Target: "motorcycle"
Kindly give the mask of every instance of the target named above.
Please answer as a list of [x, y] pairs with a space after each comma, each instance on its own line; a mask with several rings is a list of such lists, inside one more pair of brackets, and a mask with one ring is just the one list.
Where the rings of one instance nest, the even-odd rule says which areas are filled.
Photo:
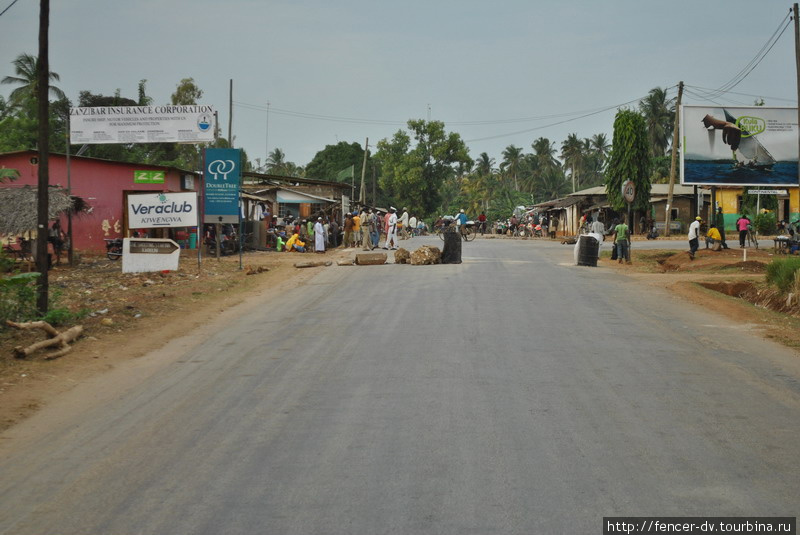
[[122, 256], [123, 252], [123, 238], [115, 238], [113, 239], [104, 239], [105, 243], [106, 241], [107, 257], [111, 260], [118, 260]]

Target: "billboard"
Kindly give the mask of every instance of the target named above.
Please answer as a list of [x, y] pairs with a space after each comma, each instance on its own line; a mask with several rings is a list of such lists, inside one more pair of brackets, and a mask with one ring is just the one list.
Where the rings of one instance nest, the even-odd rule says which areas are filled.
[[241, 177], [241, 149], [205, 149], [204, 182], [204, 223], [239, 223], [239, 197]]
[[121, 144], [175, 142], [197, 143], [214, 141], [215, 119], [213, 106], [205, 105], [167, 105], [163, 106], [123, 106], [101, 107], [79, 107], [70, 109], [70, 144]]
[[681, 183], [685, 185], [793, 186], [798, 185], [798, 133], [796, 108], [700, 106], [682, 106], [680, 119], [682, 146], [681, 155]]
[[198, 225], [197, 204], [197, 195], [194, 191], [187, 193], [162, 193], [128, 194], [128, 225], [130, 229], [147, 228], [176, 227], [193, 227]]

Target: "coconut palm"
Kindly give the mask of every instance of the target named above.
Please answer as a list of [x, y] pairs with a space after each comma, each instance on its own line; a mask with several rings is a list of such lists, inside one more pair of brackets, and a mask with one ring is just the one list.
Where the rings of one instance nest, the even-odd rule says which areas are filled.
[[656, 87], [651, 90], [646, 97], [639, 102], [639, 110], [645, 119], [652, 156], [656, 157], [664, 155], [670, 144], [673, 129], [675, 114], [675, 98], [667, 99], [667, 89]]
[[522, 148], [511, 145], [510, 144], [503, 152], [503, 161], [500, 167], [512, 177], [515, 191], [519, 191], [518, 174], [522, 165], [524, 157]]
[[532, 146], [537, 163], [537, 167], [540, 169], [547, 169], [560, 166], [560, 164], [556, 157], [557, 151], [555, 147], [555, 143], [544, 137], [541, 137], [533, 142]]
[[602, 133], [593, 135], [590, 142], [591, 149], [600, 159], [600, 160], [604, 165], [610, 153], [611, 149], [611, 145], [607, 138], [606, 134]]
[[[7, 76], [0, 80], [0, 84], [9, 84], [18, 86], [11, 93], [9, 97], [9, 104], [14, 105], [19, 105], [26, 97], [35, 98], [37, 93], [38, 80], [37, 75], [38, 58], [29, 54], [23, 53], [12, 62], [16, 76]], [[62, 90], [50, 84], [49, 89], [51, 95], [57, 99], [66, 99], [66, 96]], [[49, 74], [49, 80], [54, 81], [60, 81], [60, 76], [56, 73], [51, 71]]]
[[583, 162], [583, 150], [584, 146], [582, 141], [576, 136], [578, 135], [574, 133], [568, 135], [567, 139], [562, 142], [561, 157], [566, 167], [570, 168], [570, 172], [572, 181], [572, 188], [573, 194], [576, 190], [576, 186], [579, 182], [579, 175]]

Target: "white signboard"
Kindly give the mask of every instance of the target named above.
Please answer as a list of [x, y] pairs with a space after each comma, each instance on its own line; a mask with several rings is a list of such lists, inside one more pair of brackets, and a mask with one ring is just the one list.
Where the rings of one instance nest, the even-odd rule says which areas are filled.
[[788, 190], [782, 189], [749, 189], [747, 194], [754, 195], [779, 195], [784, 196], [788, 195]]
[[172, 239], [141, 239], [123, 238], [122, 273], [130, 273], [164, 271], [177, 271], [179, 266], [180, 248]]
[[70, 109], [70, 144], [120, 144], [174, 142], [198, 143], [214, 141], [215, 119], [213, 106], [203, 105], [167, 105], [163, 106], [124, 106], [102, 107], [79, 107]]
[[198, 225], [197, 195], [193, 192], [186, 192], [182, 193], [162, 193], [132, 194], [128, 195], [128, 225], [130, 229], [147, 228], [174, 227], [193, 227]]

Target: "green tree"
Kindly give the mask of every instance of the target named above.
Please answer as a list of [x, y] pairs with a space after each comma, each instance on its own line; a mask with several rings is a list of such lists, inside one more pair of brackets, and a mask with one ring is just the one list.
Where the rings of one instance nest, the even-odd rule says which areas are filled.
[[579, 174], [583, 165], [583, 151], [584, 149], [582, 141], [576, 136], [578, 135], [574, 133], [568, 135], [567, 139], [562, 143], [561, 157], [565, 166], [569, 168], [572, 181], [572, 191], [575, 192], [580, 183]]
[[606, 192], [611, 207], [616, 210], [621, 211], [627, 208], [627, 204], [622, 195], [622, 184], [628, 180], [633, 180], [636, 190], [635, 200], [633, 204], [633, 209], [643, 211], [648, 210], [650, 194], [650, 149], [647, 138], [647, 129], [644, 117], [639, 113], [633, 110], [622, 109], [617, 112], [614, 123], [612, 149], [606, 172]]
[[[349, 143], [342, 141], [334, 145], [326, 145], [324, 149], [317, 152], [310, 162], [305, 167], [306, 177], [323, 180], [335, 181], [338, 173], [352, 166], [357, 169], [359, 178], [364, 156], [364, 149], [360, 144], [355, 142]], [[372, 169], [372, 157], [368, 155], [368, 170]]]
[[439, 121], [410, 120], [407, 126], [416, 143], [411, 145], [411, 136], [402, 130], [397, 132], [391, 140], [384, 139], [379, 142], [376, 157], [381, 166], [380, 184], [386, 194], [397, 203], [406, 206], [413, 212], [425, 215], [431, 215], [442, 202], [441, 187], [447, 179], [455, 177], [460, 170], [471, 167], [472, 162], [468, 154], [468, 149], [458, 133], [446, 133], [444, 123]]
[[524, 158], [523, 149], [510, 144], [503, 152], [503, 161], [500, 166], [502, 171], [506, 172], [513, 180], [514, 188], [515, 191], [519, 191], [518, 175], [522, 166]]
[[203, 95], [203, 91], [195, 84], [194, 78], [184, 78], [178, 84], [175, 91], [171, 96], [171, 105], [196, 105]]
[[[0, 84], [8, 84], [18, 86], [11, 93], [9, 97], [9, 103], [15, 106], [20, 104], [25, 100], [29, 98], [35, 99], [37, 94], [37, 73], [38, 57], [29, 54], [23, 53], [12, 62], [16, 76], [7, 76], [0, 80]], [[49, 85], [49, 90], [52, 96], [57, 99], [66, 99], [66, 96], [62, 90], [53, 85]], [[51, 71], [49, 74], [49, 81], [60, 81], [60, 76], [56, 73]]]
[[675, 115], [675, 98], [669, 99], [667, 95], [667, 90], [657, 87], [651, 90], [645, 98], [640, 101], [639, 110], [645, 119], [648, 137], [652, 156], [656, 157], [664, 155], [671, 142], [673, 132]]

